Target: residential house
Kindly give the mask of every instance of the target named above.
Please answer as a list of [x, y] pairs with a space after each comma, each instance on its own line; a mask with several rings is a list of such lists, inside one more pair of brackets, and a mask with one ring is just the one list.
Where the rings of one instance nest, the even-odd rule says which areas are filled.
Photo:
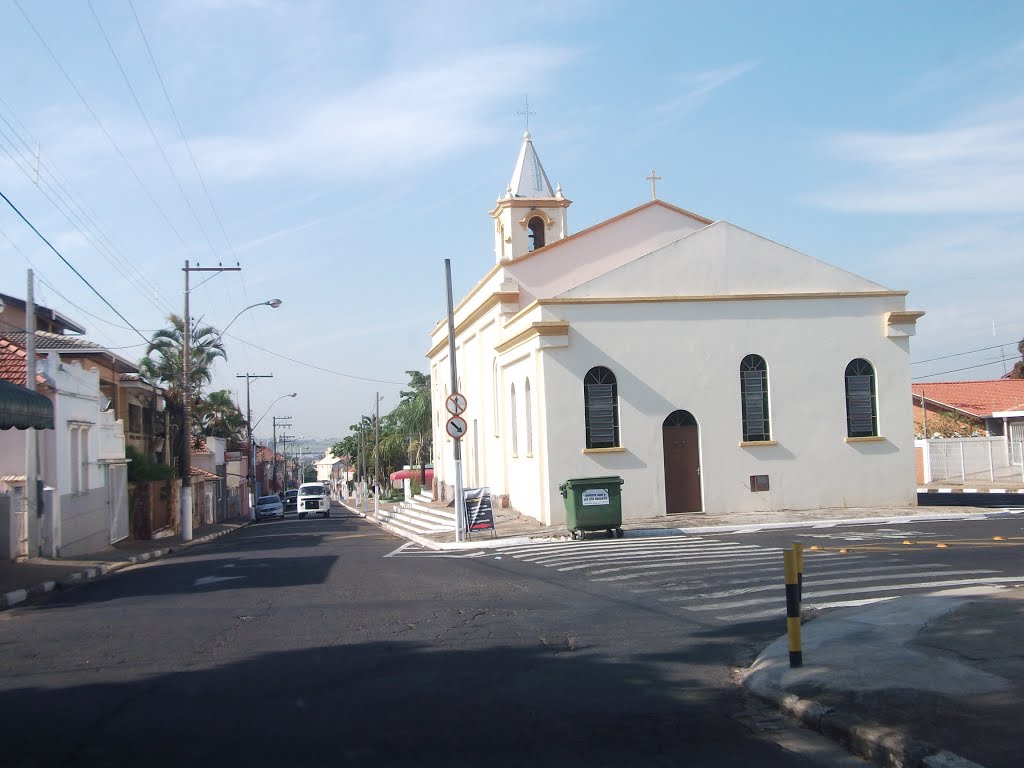
[[916, 442], [919, 452], [917, 472], [918, 483], [946, 482], [965, 483], [986, 482], [1024, 488], [1024, 380], [1000, 379], [996, 380], [916, 383], [911, 386], [915, 433], [922, 438]]
[[[43, 488], [37, 509], [25, 511], [24, 540], [18, 542], [19, 553], [66, 557], [97, 551], [128, 536], [127, 467], [123, 426], [114, 413], [100, 387], [100, 373], [96, 368], [86, 369], [78, 361], [64, 360], [53, 350], [39, 361], [36, 389], [53, 403], [54, 429], [40, 432], [36, 439], [37, 469]], [[11, 493], [20, 488], [19, 498], [24, 499], [28, 437], [25, 431], [7, 430], [0, 432], [0, 477], [4, 478], [0, 491]], [[23, 387], [26, 379], [25, 349], [8, 338], [0, 338], [0, 378]]]

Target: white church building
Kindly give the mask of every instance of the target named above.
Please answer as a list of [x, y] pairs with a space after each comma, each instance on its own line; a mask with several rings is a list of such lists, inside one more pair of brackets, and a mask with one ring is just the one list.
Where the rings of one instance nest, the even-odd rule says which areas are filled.
[[[455, 307], [457, 387], [467, 399], [467, 433], [462, 442], [464, 487], [486, 486], [520, 512], [550, 526], [564, 523], [564, 504], [558, 486], [569, 478], [621, 476], [623, 520], [665, 515], [916, 504], [909, 343], [922, 312], [905, 310], [906, 292], [889, 289], [723, 221], [713, 221], [656, 199], [572, 235], [566, 217], [571, 201], [550, 183], [527, 131], [509, 184], [493, 210], [496, 263]], [[445, 430], [445, 400], [451, 390], [447, 322], [433, 329], [429, 351], [437, 490], [450, 500], [455, 479], [452, 444]]]

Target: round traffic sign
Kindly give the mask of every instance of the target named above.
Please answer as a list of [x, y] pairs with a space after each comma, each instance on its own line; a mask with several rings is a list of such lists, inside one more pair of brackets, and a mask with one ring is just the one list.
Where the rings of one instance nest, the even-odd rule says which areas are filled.
[[461, 417], [456, 415], [451, 417], [446, 423], [446, 431], [449, 436], [456, 440], [460, 439], [466, 434], [467, 426], [466, 420]]
[[446, 410], [453, 415], [458, 415], [464, 412], [467, 407], [467, 401], [464, 395], [460, 393], [453, 393], [447, 397], [445, 404]]

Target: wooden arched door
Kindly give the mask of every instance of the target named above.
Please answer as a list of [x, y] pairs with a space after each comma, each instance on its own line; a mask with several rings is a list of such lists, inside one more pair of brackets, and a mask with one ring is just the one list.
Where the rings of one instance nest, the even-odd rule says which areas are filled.
[[666, 512], [672, 514], [703, 511], [699, 443], [699, 428], [692, 414], [684, 410], [677, 410], [670, 414], [663, 423], [663, 442], [665, 474]]

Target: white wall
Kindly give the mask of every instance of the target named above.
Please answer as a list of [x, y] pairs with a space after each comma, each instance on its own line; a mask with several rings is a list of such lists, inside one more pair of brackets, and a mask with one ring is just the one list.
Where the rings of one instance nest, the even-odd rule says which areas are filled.
[[[555, 522], [564, 519], [558, 484], [571, 477], [622, 475], [624, 518], [665, 514], [662, 421], [677, 408], [690, 411], [699, 424], [704, 511], [718, 513], [844, 506], [910, 505], [915, 503], [914, 460], [907, 339], [885, 338], [883, 312], [902, 308], [902, 300], [890, 298], [839, 298], [775, 301], [597, 305], [562, 306], [570, 325], [570, 346], [545, 352], [547, 435], [551, 476], [544, 489]], [[582, 454], [585, 444], [582, 381], [588, 369], [599, 364], [610, 368], [617, 376], [622, 453]], [[850, 359], [867, 358], [875, 367], [881, 442], [846, 443], [844, 372]], [[743, 447], [738, 364], [749, 353], [760, 354], [768, 364], [772, 438], [778, 445]], [[759, 494], [749, 491], [749, 475], [769, 474], [771, 491]]]

